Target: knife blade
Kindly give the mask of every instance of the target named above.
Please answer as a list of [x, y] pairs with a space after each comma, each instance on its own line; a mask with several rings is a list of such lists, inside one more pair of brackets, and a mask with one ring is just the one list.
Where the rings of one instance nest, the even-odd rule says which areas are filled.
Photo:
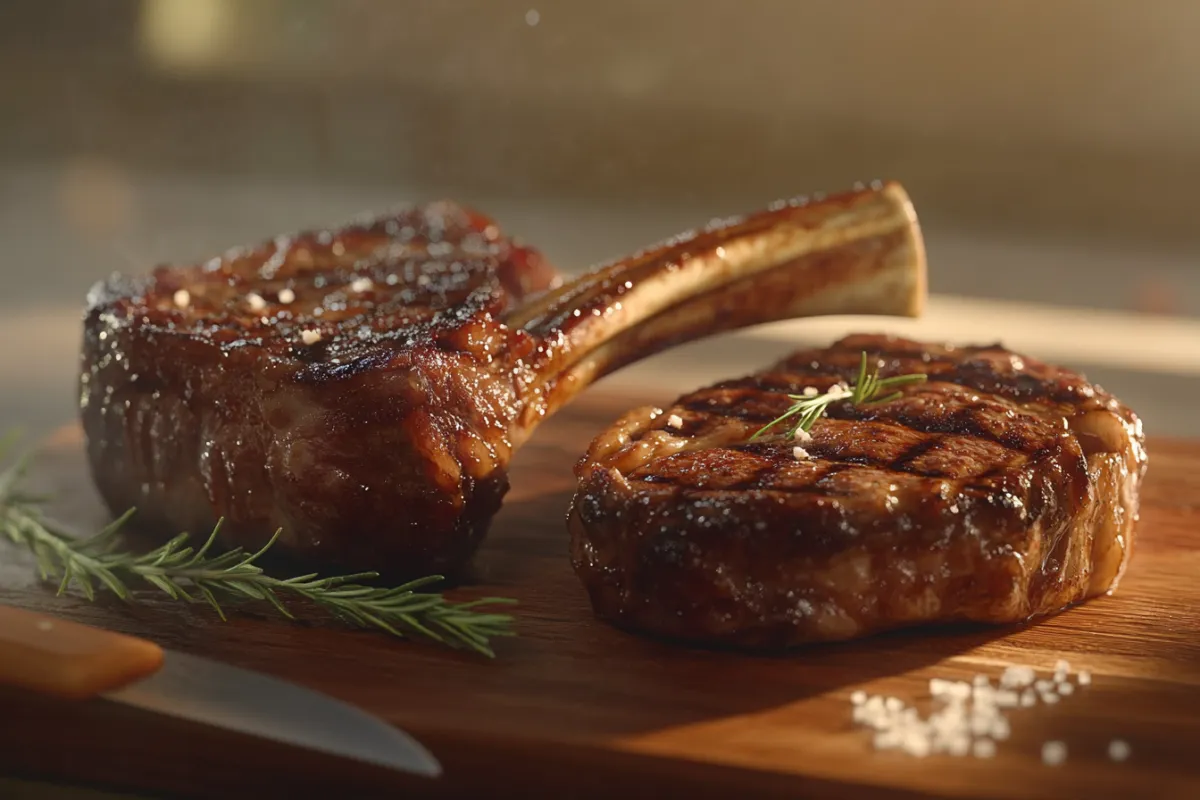
[[443, 769], [435, 757], [412, 736], [357, 707], [282, 679], [190, 654], [165, 649], [149, 641], [23, 609], [0, 605], [0, 683], [64, 699], [87, 701], [102, 698], [162, 714], [428, 777], [438, 777]]

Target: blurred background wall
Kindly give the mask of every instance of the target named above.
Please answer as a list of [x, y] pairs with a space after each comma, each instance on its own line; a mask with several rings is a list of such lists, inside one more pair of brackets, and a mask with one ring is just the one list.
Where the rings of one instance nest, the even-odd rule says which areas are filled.
[[[228, 246], [417, 199], [445, 196], [478, 205], [572, 271], [725, 214], [754, 209], [777, 197], [842, 187], [883, 176], [903, 181], [915, 200], [928, 240], [934, 294], [969, 300], [972, 319], [990, 308], [1040, 353], [1082, 368], [1143, 407], [1164, 432], [1200, 432], [1185, 396], [1200, 387], [1200, 227], [1194, 222], [1200, 157], [1200, 4], [1191, 0], [977, 0], [607, 0], [603, 2], [480, 0], [4, 0], [0, 13], [0, 311], [41, 319], [55, 350], [34, 364], [9, 364], [60, 388], [71, 370], [78, 307], [89, 284], [109, 271], [206, 257]], [[44, 404], [10, 398], [0, 412], [48, 415]], [[1029, 326], [1012, 323], [1027, 306], [1036, 309]], [[695, 348], [677, 356], [695, 363]], [[942, 328], [961, 330], [949, 315]]]

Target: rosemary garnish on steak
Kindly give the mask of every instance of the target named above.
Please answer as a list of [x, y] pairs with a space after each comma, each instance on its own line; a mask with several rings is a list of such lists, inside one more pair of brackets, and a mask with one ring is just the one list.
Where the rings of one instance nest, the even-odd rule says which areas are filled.
[[[220, 527], [219, 522], [198, 551], [187, 545], [189, 534], [181, 534], [149, 552], [139, 553], [121, 549], [120, 530], [135, 512], [131, 509], [90, 538], [78, 538], [60, 528], [43, 514], [42, 508], [48, 498], [27, 493], [19, 486], [26, 470], [26, 458], [0, 473], [0, 535], [33, 552], [41, 579], [59, 581], [59, 595], [76, 585], [88, 600], [94, 600], [98, 586], [127, 601], [132, 598], [129, 582], [137, 581], [151, 585], [177, 601], [207, 602], [224, 621], [225, 613], [221, 601], [262, 601], [290, 620], [296, 618], [283, 602], [286, 597], [306, 599], [342, 622], [361, 628], [376, 628], [402, 638], [421, 636], [451, 647], [467, 648], [492, 658], [491, 637], [512, 636], [510, 615], [481, 612], [480, 607], [515, 602], [505, 598], [489, 598], [457, 603], [446, 600], [441, 594], [416, 591], [444, 578], [435, 574], [391, 588], [366, 586], [361, 583], [379, 577], [373, 571], [323, 578], [310, 574], [284, 579], [268, 576], [256, 563], [276, 541], [279, 531], [258, 552], [248, 553], [239, 548], [210, 555]], [[0, 457], [6, 448], [0, 442]]]
[[885, 390], [904, 385], [923, 382], [928, 376], [919, 373], [880, 378], [877, 369], [868, 367], [868, 354], [863, 350], [857, 382], [849, 388], [840, 383], [834, 384], [824, 394], [811, 387], [805, 393], [787, 395], [794, 402], [787, 411], [758, 430], [749, 439], [754, 441], [767, 433], [772, 428], [792, 418], [796, 418], [786, 431], [786, 438], [796, 438], [798, 431], [808, 432], [832, 403], [847, 400], [856, 405], [887, 402], [899, 398], [902, 393], [895, 391], [880, 397]]

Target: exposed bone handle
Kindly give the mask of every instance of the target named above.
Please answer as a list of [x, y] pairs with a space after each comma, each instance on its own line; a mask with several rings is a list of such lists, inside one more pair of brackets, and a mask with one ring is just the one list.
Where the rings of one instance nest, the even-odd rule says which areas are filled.
[[888, 183], [801, 204], [790, 204], [669, 241], [577, 279], [514, 315], [508, 322], [540, 337], [546, 343], [536, 369], [547, 387], [551, 407], [557, 407], [594, 380], [616, 368], [675, 344], [751, 325], [797, 317], [838, 314], [920, 315], [926, 296], [926, 260], [922, 236], [911, 201], [899, 183]]

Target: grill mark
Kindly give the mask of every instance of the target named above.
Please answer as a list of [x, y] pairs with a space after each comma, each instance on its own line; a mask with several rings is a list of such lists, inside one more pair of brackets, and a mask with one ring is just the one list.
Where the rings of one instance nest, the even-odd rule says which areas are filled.
[[[899, 362], [919, 359], [930, 380], [916, 391], [929, 392], [932, 384], [945, 383], [983, 396], [976, 402], [940, 406], [934, 391], [934, 406], [925, 413], [907, 413], [890, 404], [878, 407], [857, 408], [846, 402], [833, 404], [826, 410], [829, 418], [850, 422], [867, 421], [901, 428], [926, 437], [891, 459], [874, 458], [870, 454], [838, 455], [836, 447], [806, 446], [813, 456], [840, 467], [824, 472], [817, 482], [852, 466], [868, 467], [885, 472], [929, 478], [945, 477], [940, 473], [912, 468], [912, 462], [936, 447], [948, 434], [979, 439], [1025, 457], [1030, 464], [1052, 458], [1057, 449], [1043, 445], [1047, 422], [1043, 415], [1030, 413], [1030, 406], [1041, 406], [1044, 412], [1056, 412], [1047, 402], [1063, 403], [1067, 399], [1077, 409], [1094, 394], [1067, 386], [1065, 400], [1054, 381], [1020, 372], [1010, 380], [996, 372], [989, 362], [977, 358], [981, 352], [1009, 353], [998, 346], [961, 348], [932, 358], [912, 344], [869, 348], [849, 337], [826, 350], [798, 353], [765, 373], [724, 382], [679, 399], [676, 406], [715, 419], [709, 424], [700, 423], [700, 430], [720, 426], [720, 420], [765, 424], [781, 415], [788, 405], [781, 395], [798, 392], [803, 386], [827, 384], [858, 369], [859, 355], [865, 348], [869, 357], [886, 362], [879, 367], [882, 375], [914, 370]], [[775, 451], [780, 442], [766, 443], [729, 443], [724, 446], [738, 448], [779, 463], [792, 457]], [[993, 492], [1001, 488], [993, 482], [1013, 468], [1005, 464], [997, 464], [970, 479], [979, 491]], [[1005, 432], [993, 433], [980, 415], [1001, 410], [1019, 412]], [[731, 488], [748, 489], [767, 475], [765, 470]], [[809, 356], [818, 356], [806, 369], [801, 365]], [[1029, 426], [1028, 434], [1015, 428]], [[775, 405], [767, 411], [762, 405]]]
[[778, 412], [774, 411], [766, 419], [776, 417], [790, 404], [785, 395], [798, 393], [808, 386], [827, 387], [839, 379], [838, 373], [816, 374], [807, 374], [779, 372], [772, 372], [759, 376], [749, 376], [722, 382], [682, 397], [675, 402], [675, 406], [693, 411], [708, 412], [724, 412], [731, 415], [742, 413], [743, 409], [733, 406], [734, 402], [750, 399], [765, 403], [776, 403], [781, 406]]
[[[797, 372], [832, 368], [845, 378], [858, 369], [859, 353], [865, 350], [869, 359], [886, 362], [879, 367], [882, 376], [914, 371], [924, 372], [933, 380], [943, 381], [1001, 398], [1025, 402], [1041, 400], [1077, 405], [1084, 401], [1095, 401], [1096, 391], [1084, 378], [1012, 353], [999, 344], [954, 348], [943, 354], [932, 355], [918, 343], [905, 340], [886, 342], [881, 346], [875, 342], [876, 337], [851, 336], [834, 343], [824, 350], [809, 350], [794, 354], [783, 362], [784, 368]], [[1025, 369], [1014, 368], [1013, 374], [1000, 373], [989, 360], [982, 356], [1019, 357], [1026, 365]], [[854, 352], [853, 364], [841, 360], [842, 354]]]
[[[1016, 434], [1009, 436], [996, 436], [984, 427], [977, 415], [989, 409], [988, 403], [982, 401], [956, 406], [953, 411], [943, 418], [936, 414], [918, 415], [901, 412], [893, 415], [886, 413], [887, 407], [880, 407], [878, 411], [860, 408], [845, 407], [841, 404], [831, 405], [827, 413], [830, 417], [845, 421], [864, 421], [890, 423], [924, 435], [952, 435], [970, 437], [994, 443], [1008, 450], [1028, 455], [1035, 450], [1033, 445]], [[1034, 418], [1038, 424], [1042, 421]]]
[[[984, 428], [975, 415], [990, 408], [983, 400], [956, 409], [947, 420], [903, 414], [887, 415], [885, 406], [879, 413], [865, 412], [846, 403], [833, 404], [829, 407], [828, 416], [845, 422], [866, 421], [908, 430], [924, 437], [894, 458], [876, 457], [869, 453], [842, 455], [836, 446], [817, 443], [805, 446], [811, 455], [831, 462], [853, 464], [897, 473], [929, 477], [942, 477], [941, 473], [913, 468], [910, 463], [937, 446], [949, 435], [974, 438], [997, 445], [1009, 453], [1020, 454], [1033, 461], [1048, 450], [1016, 435], [996, 436]], [[783, 452], [776, 450], [781, 446], [779, 442], [740, 442], [732, 442], [723, 446], [775, 460], [791, 459], [790, 447]], [[742, 422], [755, 421], [767, 422], [779, 414], [759, 415], [736, 408], [709, 410], [710, 415], [720, 413], [721, 419], [734, 419]], [[998, 464], [988, 471], [989, 475], [1008, 468]]]
[[917, 442], [909, 447], [888, 465], [888, 470], [899, 472], [907, 472], [912, 471], [907, 467], [911, 462], [928, 452], [943, 441], [944, 435], [935, 435]]
[[[918, 348], [911, 347], [891, 346], [867, 351], [869, 360], [873, 358], [877, 361], [882, 361], [886, 363], [879, 369], [882, 376], [899, 374], [899, 363], [917, 359], [927, 366], [925, 370], [928, 374], [930, 364], [947, 365], [951, 363], [947, 357], [941, 355], [935, 363], [929, 354]], [[887, 365], [888, 361], [893, 365], [890, 370]]]
[[[689, 396], [678, 401], [675, 406], [692, 412], [712, 414], [720, 413], [726, 416], [734, 416], [742, 418], [738, 412], [745, 414], [752, 413], [745, 409], [732, 403], [749, 398], [754, 399], [765, 394], [769, 396], [779, 396], [784, 393], [766, 393], [758, 391], [755, 387], [729, 387], [721, 389], [719, 394], [715, 393], [699, 397]], [[736, 398], [729, 398], [730, 393], [736, 393]], [[771, 415], [763, 418], [770, 419]]]
[[[994, 480], [1022, 467], [1008, 466], [990, 470], [991, 476], [949, 477], [942, 472], [918, 469], [895, 463], [913, 460], [934, 447], [941, 441], [941, 436], [917, 442], [893, 461], [872, 458], [868, 455], [846, 457], [839, 455], [830, 448], [811, 444], [808, 450], [821, 471], [810, 476], [809, 481], [818, 490], [828, 490], [831, 479], [845, 472], [860, 469], [869, 470], [882, 475], [894, 475], [939, 481], [943, 480], [971, 487], [982, 493], [1010, 491], [1003, 481]], [[781, 477], [787, 467], [795, 463], [788, 447], [770, 443], [754, 443], [747, 445], [727, 445], [723, 448], [770, 462], [755, 468], [752, 475], [721, 487], [717, 491], [765, 490], [763, 485], [768, 479]], [[675, 459], [678, 453], [645, 463], [628, 478], [649, 484], [699, 489], [704, 488], [695, 477], [708, 466], [702, 462], [696, 466], [688, 462], [668, 475], [653, 470], [662, 468], [662, 462]], [[1037, 464], [1058, 452], [1052, 448], [1036, 451], [1030, 464]]]
[[[815, 492], [831, 492], [830, 479], [845, 472], [858, 469], [868, 469], [878, 473], [899, 475], [933, 481], [946, 481], [955, 485], [958, 493], [968, 492], [983, 497], [996, 497], [1000, 492], [1025, 499], [1026, 493], [1012, 490], [1008, 479], [1022, 470], [1036, 469], [1056, 457], [1060, 449], [1055, 447], [1034, 449], [1025, 464], [1018, 466], [1005, 465], [993, 467], [983, 474], [966, 478], [947, 477], [944, 473], [917, 469], [897, 463], [910, 461], [937, 445], [943, 437], [933, 437], [915, 444], [891, 462], [864, 456], [842, 457], [826, 447], [811, 444], [808, 451], [823, 468], [821, 472], [812, 476], [808, 485]], [[774, 491], [777, 487], [768, 489], [762, 485], [769, 477], [778, 476], [793, 460], [789, 449], [781, 450], [778, 443], [752, 443], [747, 445], [731, 444], [723, 447], [770, 461], [756, 469], [753, 475], [714, 491]], [[670, 486], [683, 489], [704, 490], [694, 482], [695, 469], [689, 467], [669, 476], [649, 472], [661, 458], [643, 465], [630, 479], [650, 484]], [[1063, 475], [1073, 485], [1078, 483], [1080, 475]], [[792, 483], [788, 490], [799, 490], [801, 485]]]
[[833, 462], [820, 476], [809, 485], [822, 491], [829, 491], [828, 485], [831, 479], [843, 473], [853, 470], [855, 465], [845, 462]]
[[[748, 492], [754, 494], [776, 494], [802, 496], [809, 495], [824, 497], [839, 497], [852, 496], [852, 492], [832, 490], [826, 487], [821, 487], [814, 484], [791, 486], [774, 486], [770, 487], [754, 486], [736, 489], [736, 491]], [[734, 489], [713, 490], [694, 486], [673, 484], [678, 489], [683, 497], [695, 496], [703, 492], [720, 493], [727, 491], [734, 491]]]
[[[983, 395], [979, 401], [955, 406], [949, 414], [943, 417], [934, 409], [921, 416], [902, 413], [891, 413], [896, 406], [892, 402], [881, 406], [855, 407], [846, 401], [830, 404], [825, 412], [828, 417], [848, 421], [892, 422], [916, 432], [966, 435], [990, 441], [1010, 449], [1029, 452], [1030, 443], [1016, 436], [996, 436], [984, 427], [976, 415], [986, 411], [994, 411], [996, 405], [1013, 407], [1013, 398], [974, 387], [948, 382], [952, 385], [972, 390], [976, 394]], [[790, 385], [767, 389], [744, 379], [698, 397], [694, 394], [680, 399], [675, 405], [690, 412], [717, 415], [741, 421], [767, 423], [786, 411], [787, 402], [775, 399], [785, 394], [798, 392], [805, 384], [799, 381], [789, 381]], [[774, 404], [775, 409], [760, 411], [746, 407], [747, 400], [759, 404]], [[1042, 419], [1021, 408], [1021, 416], [1039, 424]], [[916, 392], [928, 393], [931, 385], [927, 383]], [[1037, 405], [1036, 401], [1020, 405]], [[905, 396], [914, 396], [911, 389]]]
[[959, 385], [998, 396], [1024, 401], [1045, 400], [1054, 394], [1049, 383], [1032, 375], [1023, 373], [1007, 378], [995, 372], [986, 361], [970, 361], [950, 367], [941, 378], [948, 379]]
[[[183, 338], [228, 350], [253, 348], [269, 357], [295, 362], [299, 369], [335, 352], [344, 362], [384, 342], [399, 329], [417, 328], [465, 305], [475, 313], [497, 315], [529, 293], [543, 289], [552, 276], [540, 254], [505, 237], [490, 219], [454, 203], [434, 203], [402, 209], [383, 217], [324, 230], [295, 232], [260, 244], [233, 249], [203, 264], [162, 266], [143, 276], [114, 276], [95, 285], [87, 296], [90, 314], [114, 312], [111, 326], [138, 331], [138, 335]], [[321, 331], [320, 347], [295, 347], [302, 331], [310, 329]], [[176, 307], [173, 294], [182, 288], [190, 294], [185, 308]], [[372, 279], [366, 291], [353, 291], [351, 277]], [[249, 307], [246, 297], [251, 290], [262, 300], [262, 308]], [[286, 288], [295, 298], [280, 303], [279, 292]], [[431, 243], [439, 243], [443, 252], [430, 252]], [[429, 281], [413, 285], [420, 275]]]
[[[780, 444], [776, 443], [759, 441], [755, 442], [734, 443], [726, 446], [729, 448], [751, 455], [767, 459], [775, 462], [783, 460], [783, 453], [779, 450]], [[790, 450], [788, 455], [790, 458]]]
[[[718, 494], [740, 492], [766, 494], [830, 496], [854, 496], [854, 491], [836, 491], [822, 482], [845, 470], [839, 468], [829, 470], [811, 482], [770, 486], [747, 483], [716, 489], [682, 483], [676, 480], [659, 476], [628, 476], [630, 483], [641, 483], [674, 488], [684, 497], [694, 497], [701, 494]], [[937, 492], [938, 508], [968, 502], [972, 504], [981, 503], [1020, 512], [1025, 517], [1042, 515], [1045, 510], [1039, 506], [1035, 509], [1025, 496], [1000, 485], [982, 485], [973, 482], [965, 483], [959, 480], [934, 476], [922, 476], [926, 480], [935, 483], [948, 483], [952, 488], [944, 495]], [[1003, 500], [1005, 495], [1021, 502], [1021, 506]], [[835, 467], [850, 467], [854, 465], [831, 465]]]
[[771, 475], [777, 473], [777, 465], [773, 464], [767, 464], [758, 469], [753, 476], [728, 487], [728, 491], [752, 491], [760, 487], [763, 481]]

